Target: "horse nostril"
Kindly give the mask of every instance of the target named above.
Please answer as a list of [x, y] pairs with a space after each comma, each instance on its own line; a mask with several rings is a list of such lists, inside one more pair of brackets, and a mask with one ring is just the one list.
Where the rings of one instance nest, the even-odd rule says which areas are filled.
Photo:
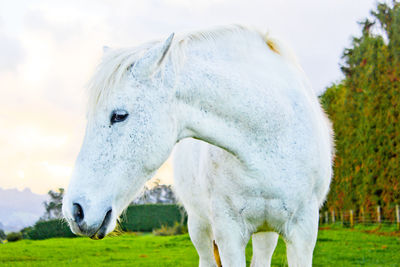
[[76, 203], [74, 203], [73, 206], [73, 217], [76, 223], [78, 224], [83, 221], [84, 217], [83, 209], [82, 208], [80, 204]]

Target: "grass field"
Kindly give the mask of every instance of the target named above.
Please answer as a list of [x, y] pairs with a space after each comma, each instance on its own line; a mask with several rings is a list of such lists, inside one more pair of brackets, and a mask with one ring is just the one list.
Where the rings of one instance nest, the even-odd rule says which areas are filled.
[[[12, 243], [0, 244], [0, 266], [104, 266], [108, 265], [123, 266], [198, 266], [198, 257], [188, 235], [175, 236], [169, 237], [154, 236], [150, 234], [137, 234], [129, 233], [116, 237], [108, 237], [99, 241], [95, 241], [88, 238], [57, 238], [39, 241], [25, 240]], [[362, 232], [361, 230], [354, 230], [339, 228], [334, 228], [327, 230], [320, 230], [318, 242], [314, 254], [314, 266], [400, 266], [400, 240], [399, 236], [380, 235]], [[273, 257], [273, 266], [287, 266], [284, 243], [281, 239]], [[248, 265], [251, 257], [251, 248], [250, 243], [246, 251]]]

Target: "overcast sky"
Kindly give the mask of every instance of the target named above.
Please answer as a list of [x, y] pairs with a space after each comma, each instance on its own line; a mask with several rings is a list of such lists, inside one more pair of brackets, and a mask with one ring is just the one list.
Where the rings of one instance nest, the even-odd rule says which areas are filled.
[[[207, 0], [203, 1], [165, 0], [119, 1], [115, 0], [91, 1], [12, 1], [0, 0], [0, 188], [28, 188], [37, 193], [44, 193], [53, 188], [66, 187], [83, 137], [85, 125], [84, 86], [102, 54], [103, 45], [114, 47], [133, 46], [154, 38], [165, 38], [172, 32], [183, 32], [236, 23], [252, 26], [285, 40], [294, 50], [317, 92], [321, 92], [333, 82], [340, 80], [339, 62], [343, 49], [350, 45], [351, 35], [359, 35], [360, 29], [356, 22], [367, 16], [376, 3], [372, 0], [282, 0], [278, 1], [258, 0]], [[157, 176], [171, 182], [171, 165], [166, 163]]]

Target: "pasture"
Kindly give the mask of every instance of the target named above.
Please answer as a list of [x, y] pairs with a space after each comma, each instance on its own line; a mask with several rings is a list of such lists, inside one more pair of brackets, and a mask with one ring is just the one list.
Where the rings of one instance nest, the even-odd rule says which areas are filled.
[[[117, 237], [107, 237], [103, 240], [95, 241], [88, 238], [56, 238], [38, 241], [26, 240], [0, 245], [0, 266], [105, 266], [109, 265], [126, 266], [198, 266], [198, 257], [188, 235], [162, 237], [149, 234], [142, 234], [128, 233]], [[382, 235], [367, 233], [360, 230], [355, 230], [339, 228], [334, 228], [327, 230], [320, 230], [317, 245], [315, 249], [313, 266], [400, 266], [400, 236]], [[272, 266], [287, 266], [284, 242], [280, 239], [272, 260]], [[251, 244], [248, 244], [246, 252], [247, 264], [249, 265], [251, 257]]]

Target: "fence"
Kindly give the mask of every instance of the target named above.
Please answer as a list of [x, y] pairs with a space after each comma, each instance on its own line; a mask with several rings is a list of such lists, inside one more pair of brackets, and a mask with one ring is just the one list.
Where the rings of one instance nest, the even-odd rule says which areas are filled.
[[391, 209], [393, 213], [392, 219], [386, 219], [382, 217], [382, 210], [381, 206], [376, 206], [372, 211], [366, 212], [363, 206], [357, 209], [341, 210], [330, 208], [321, 212], [320, 213], [320, 224], [332, 224], [340, 222], [345, 225], [352, 227], [356, 224], [396, 224], [399, 231], [400, 231], [400, 209], [399, 205], [395, 205], [394, 209]]

